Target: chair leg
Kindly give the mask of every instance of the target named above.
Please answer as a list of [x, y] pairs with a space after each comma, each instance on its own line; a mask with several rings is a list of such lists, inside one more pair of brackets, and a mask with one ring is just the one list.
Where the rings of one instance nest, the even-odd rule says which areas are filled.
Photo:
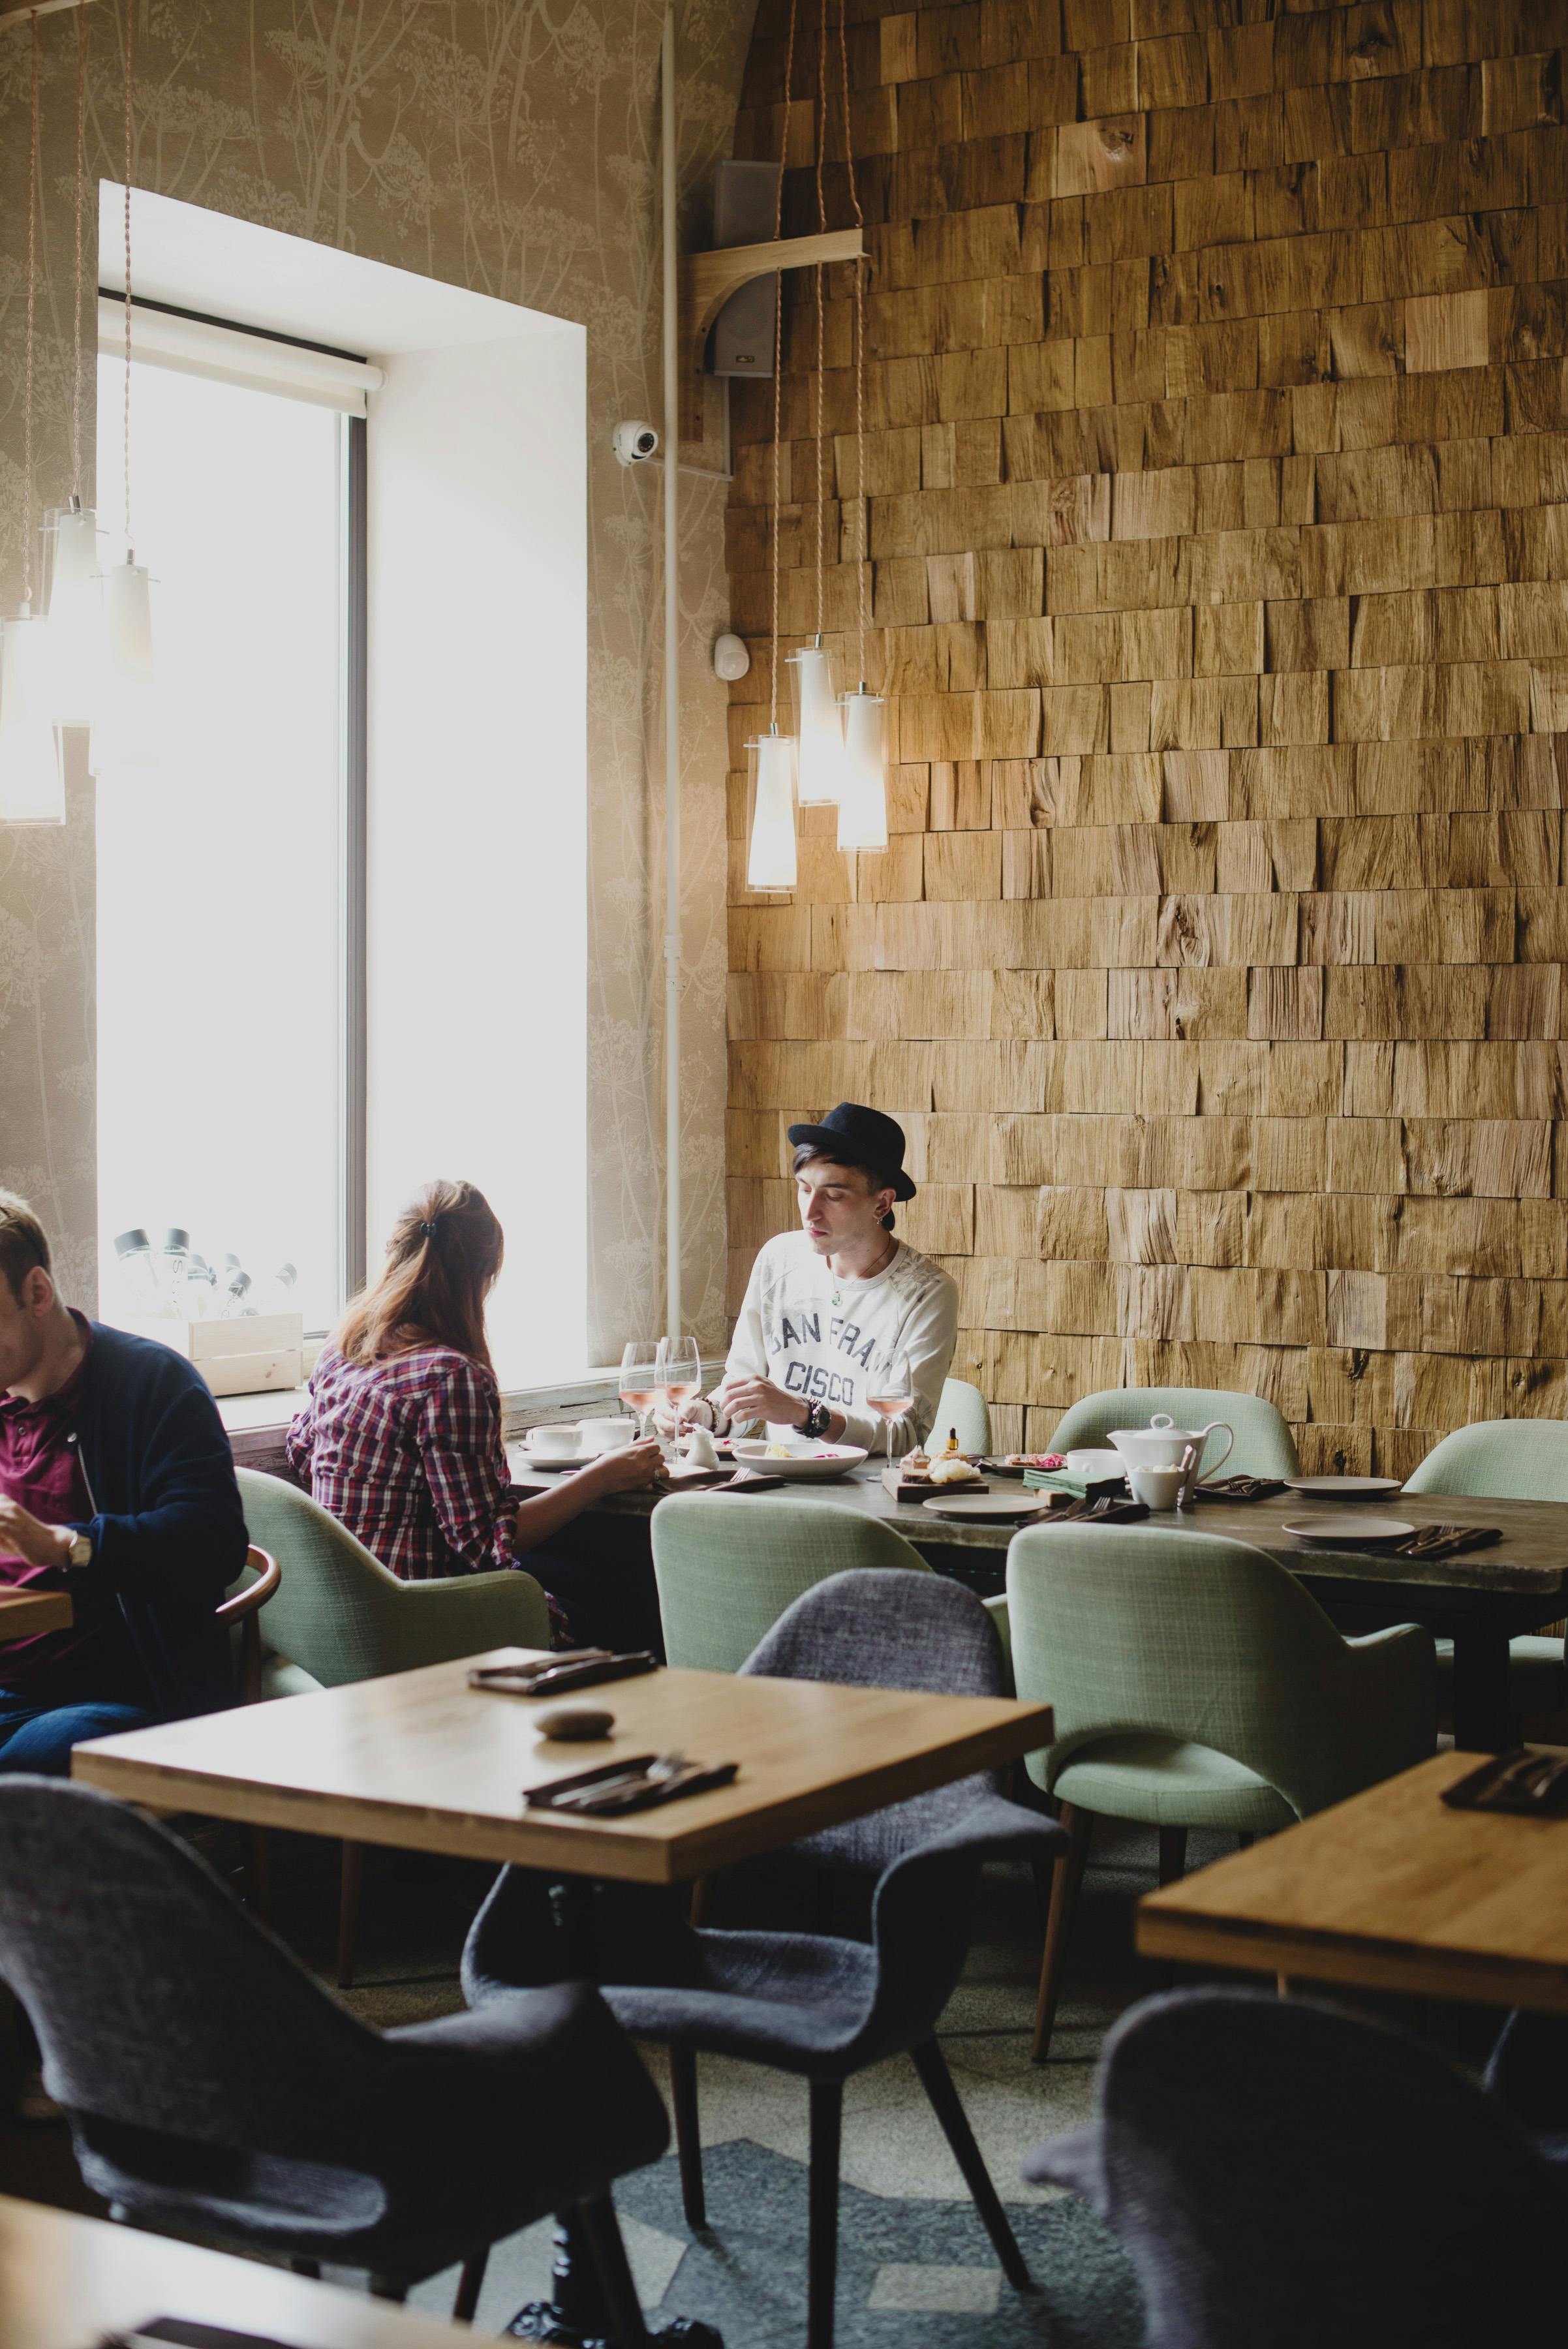
[[693, 1930], [700, 1930], [709, 1922], [711, 1914], [714, 1879], [711, 1874], [695, 1878], [691, 1888], [689, 1920]]
[[355, 1951], [364, 1875], [365, 1850], [360, 1844], [345, 1841], [341, 1847], [341, 1859], [337, 1980], [340, 1987], [352, 1985]]
[[1065, 1951], [1086, 1861], [1094, 1815], [1068, 1803], [1062, 1804], [1059, 1820], [1070, 1837], [1069, 1850], [1055, 1862], [1037, 2001], [1032, 2060], [1043, 2063], [1048, 2055], [1064, 1972]]
[[698, 2085], [695, 2052], [689, 2048], [672, 2045], [669, 2050], [672, 2099], [683, 2210], [688, 2225], [695, 2230], [706, 2228], [705, 2197], [700, 2130]]
[[475, 2313], [488, 2262], [489, 2250], [487, 2246], [465, 2261], [462, 2269], [452, 2312], [453, 2321], [471, 2323]]
[[288, 2259], [289, 2271], [296, 2275], [309, 2280], [320, 2280], [320, 2265], [317, 2260], [303, 2256], [295, 2256]]
[[576, 2212], [609, 2319], [609, 2337], [618, 2349], [647, 2349], [649, 2337], [631, 2272], [613, 2202], [607, 2196], [578, 2204]]
[[1033, 2281], [1009, 2220], [993, 2185], [941, 2051], [934, 2038], [911, 2050], [912, 2060], [1007, 2279], [1016, 2291], [1033, 2290]]
[[808, 2301], [806, 2349], [834, 2349], [842, 2106], [842, 2085], [836, 2081], [813, 2081], [810, 2085], [809, 2213], [808, 2230]]
[[1158, 1883], [1161, 1888], [1179, 1881], [1185, 1875], [1188, 1831], [1184, 1826], [1161, 1826], [1158, 1830]]
[[385, 2274], [372, 2273], [368, 2281], [370, 2295], [379, 2299], [400, 2304], [406, 2301], [409, 2286], [407, 2279]]

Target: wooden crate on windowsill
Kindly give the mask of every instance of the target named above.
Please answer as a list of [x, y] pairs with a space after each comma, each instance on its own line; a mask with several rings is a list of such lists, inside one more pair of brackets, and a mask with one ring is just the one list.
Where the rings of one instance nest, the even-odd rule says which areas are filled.
[[191, 1359], [214, 1397], [297, 1388], [305, 1377], [303, 1315], [286, 1313], [195, 1320], [153, 1319], [125, 1324], [137, 1333]]

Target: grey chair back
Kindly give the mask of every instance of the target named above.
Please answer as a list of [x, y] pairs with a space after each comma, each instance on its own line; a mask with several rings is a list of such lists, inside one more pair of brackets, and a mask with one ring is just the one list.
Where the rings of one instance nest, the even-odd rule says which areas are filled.
[[331, 2158], [332, 2115], [366, 2075], [379, 2049], [379, 2036], [346, 2013], [283, 1944], [244, 1913], [195, 1853], [160, 1822], [88, 1786], [19, 1775], [0, 1779], [0, 1972], [23, 2002], [42, 2045], [47, 2091], [68, 2111], [207, 2145]]
[[1314, 2003], [1234, 1992], [1191, 1991], [1147, 2001], [1124, 2018], [1107, 2039], [1099, 2076], [1099, 2124], [1044, 2147], [1023, 2165], [1026, 2178], [1075, 2185], [1119, 2236], [1137, 2271], [1146, 2303], [1147, 2349], [1475, 2349], [1486, 2341], [1522, 2344], [1562, 2337], [1555, 2282], [1568, 2194], [1510, 2116], [1428, 2048], [1386, 2027]]
[[[933, 1573], [912, 1577], [898, 1569], [868, 1568], [836, 1574], [802, 1594], [776, 1621], [741, 1667], [742, 1673], [858, 1686], [986, 1696], [1009, 1694], [1002, 1646], [990, 1613], [962, 1585]], [[821, 1865], [878, 1874], [900, 1855], [941, 1835], [961, 1821], [981, 1797], [1000, 1790], [1001, 1774], [983, 1772], [804, 1839], [791, 1847], [792, 1856]]]

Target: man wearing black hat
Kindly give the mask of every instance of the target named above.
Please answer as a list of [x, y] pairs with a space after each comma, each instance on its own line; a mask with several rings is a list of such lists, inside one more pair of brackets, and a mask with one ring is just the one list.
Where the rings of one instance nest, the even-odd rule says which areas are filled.
[[870, 1398], [908, 1392], [911, 1406], [892, 1426], [891, 1447], [896, 1455], [922, 1443], [933, 1425], [956, 1339], [959, 1291], [948, 1273], [893, 1237], [894, 1203], [913, 1198], [917, 1186], [904, 1171], [905, 1134], [894, 1119], [863, 1105], [845, 1102], [817, 1123], [788, 1127], [803, 1229], [767, 1242], [756, 1257], [721, 1385], [685, 1415], [721, 1433], [763, 1423], [778, 1436], [847, 1442], [870, 1449], [881, 1440], [884, 1420], [870, 1408]]

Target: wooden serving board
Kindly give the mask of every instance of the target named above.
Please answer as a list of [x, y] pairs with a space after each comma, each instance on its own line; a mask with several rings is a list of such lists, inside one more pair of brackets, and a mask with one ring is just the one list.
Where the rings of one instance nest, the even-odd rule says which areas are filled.
[[948, 1492], [978, 1495], [988, 1492], [990, 1488], [983, 1479], [951, 1487], [934, 1483], [929, 1478], [916, 1480], [905, 1475], [899, 1464], [894, 1463], [882, 1469], [880, 1479], [884, 1491], [895, 1501], [914, 1506]]

